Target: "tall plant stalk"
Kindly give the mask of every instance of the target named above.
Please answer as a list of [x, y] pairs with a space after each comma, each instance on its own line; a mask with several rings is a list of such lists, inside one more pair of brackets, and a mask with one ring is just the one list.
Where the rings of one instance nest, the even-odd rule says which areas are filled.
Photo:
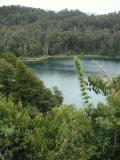
[[85, 80], [83, 71], [81, 67], [80, 60], [78, 57], [75, 57], [74, 60], [75, 60], [75, 64], [78, 77], [80, 86], [81, 94], [84, 104], [85, 105], [90, 105], [90, 101], [89, 103], [90, 97], [88, 96], [87, 89], [86, 84], [87, 84], [86, 80]]

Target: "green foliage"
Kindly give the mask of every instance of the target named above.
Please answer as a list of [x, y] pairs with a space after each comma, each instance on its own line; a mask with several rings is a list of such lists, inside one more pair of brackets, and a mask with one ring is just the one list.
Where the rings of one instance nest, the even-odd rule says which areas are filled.
[[116, 93], [120, 91], [120, 76], [112, 78], [112, 80], [105, 80], [103, 79], [99, 76], [89, 76], [88, 79], [88, 89], [91, 90], [91, 89], [95, 91], [96, 95], [97, 94], [99, 93], [105, 95], [103, 96], [107, 96], [109, 97], [112, 93]]
[[57, 87], [53, 87], [54, 94], [56, 99], [56, 103], [54, 98], [54, 101], [57, 107], [58, 106], [61, 104], [62, 104], [63, 100], [63, 95], [61, 91], [60, 90], [59, 91]]
[[[60, 91], [55, 86], [53, 91], [46, 88], [43, 83], [35, 76], [31, 70], [27, 69], [25, 65], [14, 56], [9, 54], [5, 54], [0, 57], [0, 93], [1, 91], [0, 100], [0, 160], [5, 160], [73, 160], [120, 160], [119, 150], [120, 152], [120, 77], [113, 78], [111, 81], [105, 81], [98, 77], [88, 77], [89, 86], [98, 93], [101, 93], [107, 96], [107, 103], [105, 104], [99, 103], [97, 106], [89, 105], [89, 98], [87, 95], [87, 84], [78, 58], [75, 59], [75, 62], [83, 98], [86, 107], [84, 108], [77, 109], [73, 106], [58, 106], [62, 103], [63, 97]], [[44, 112], [48, 112], [45, 115]]]
[[[37, 110], [33, 108], [28, 108], [23, 107], [21, 102], [15, 105], [11, 96], [7, 99], [0, 95], [0, 158], [7, 160], [24, 160], [39, 160], [55, 160], [59, 159], [68, 160], [66, 159], [73, 160], [77, 159], [84, 160], [92, 160], [94, 159], [99, 160], [104, 159], [106, 160], [111, 159], [117, 160], [120, 158], [119, 154], [120, 146], [119, 138], [120, 140], [120, 111], [119, 106], [120, 102], [119, 98], [120, 94], [117, 94], [114, 98], [114, 100], [110, 98], [108, 105], [99, 104], [97, 108], [91, 107], [86, 108], [77, 110], [72, 106], [65, 106], [57, 108], [52, 109], [51, 113], [44, 115]], [[89, 117], [86, 111], [89, 110]]]
[[75, 57], [75, 64], [77, 72], [80, 85], [81, 93], [82, 97], [84, 101], [84, 105], [90, 105], [89, 100], [90, 98], [87, 93], [86, 83], [87, 83], [84, 77], [84, 75], [81, 67], [79, 58]]
[[102, 94], [106, 96], [107, 96], [111, 93], [112, 87], [111, 86], [111, 82], [110, 81], [106, 81], [101, 78], [102, 77], [96, 76], [89, 76], [88, 79], [88, 89], [91, 90], [95, 90], [93, 91], [97, 94]]
[[29, 69], [21, 62], [14, 56], [9, 54], [4, 54], [6, 55], [2, 55], [0, 61], [0, 92], [6, 96], [8, 97], [10, 93], [14, 99], [15, 104], [16, 103], [19, 101], [21, 101], [24, 106], [28, 105], [39, 108], [39, 110], [43, 112], [47, 112], [49, 110], [53, 107], [58, 106], [62, 104], [63, 98], [62, 93], [56, 88], [55, 87], [54, 92], [44, 86], [43, 82], [38, 79], [34, 74], [32, 70]]
[[[119, 153], [120, 146], [119, 142], [120, 138], [119, 134], [120, 132], [120, 86], [120, 77], [112, 78], [114, 79], [108, 81], [104, 80], [100, 77], [96, 76], [89, 76], [88, 79], [88, 88], [94, 90], [98, 95], [98, 93], [107, 96], [107, 99], [108, 105], [98, 104], [97, 108], [94, 108], [90, 105], [86, 108], [84, 110], [91, 123], [92, 129], [94, 136], [96, 135], [96, 138], [93, 138], [92, 141], [93, 146], [91, 146], [91, 155], [90, 159], [110, 159], [114, 158], [115, 159], [119, 159], [119, 156], [116, 155]], [[87, 90], [86, 86], [87, 84], [85, 80], [84, 79], [84, 75], [81, 68], [80, 61], [78, 58], [75, 58], [75, 63], [80, 84], [81, 92], [85, 94], [82, 94], [83, 101], [89, 98], [87, 95]], [[85, 104], [89, 102], [88, 100], [84, 102], [86, 103]], [[95, 144], [97, 146], [94, 146], [94, 142]]]
[[78, 10], [63, 10], [59, 12], [50, 11], [46, 11], [41, 9], [37, 9], [19, 6], [5, 6], [0, 8], [0, 53], [10, 51], [18, 56], [31, 57], [42, 55], [75, 54], [96, 54], [110, 56], [119, 57], [120, 55], [120, 12], [116, 13], [111, 13], [107, 15], [102, 15], [90, 16]]

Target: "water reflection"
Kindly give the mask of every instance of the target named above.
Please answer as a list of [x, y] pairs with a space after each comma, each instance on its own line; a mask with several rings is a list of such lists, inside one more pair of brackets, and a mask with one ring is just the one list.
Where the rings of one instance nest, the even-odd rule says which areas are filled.
[[[64, 95], [64, 104], [74, 104], [79, 107], [83, 104], [80, 94], [79, 84], [78, 81], [75, 68], [74, 61], [69, 59], [68, 60], [64, 59], [66, 60], [50, 60], [34, 63], [29, 64], [29, 68], [30, 66], [36, 73], [39, 78], [44, 81], [45, 85], [50, 88], [54, 87], [52, 86], [57, 86], [62, 92]], [[115, 76], [119, 74], [120, 74], [120, 61], [106, 60], [100, 59], [102, 60], [96, 60], [100, 65], [104, 67], [104, 68], [111, 76]], [[98, 68], [95, 62], [94, 64], [92, 59], [82, 59], [81, 62], [81, 64], [86, 76], [89, 74], [100, 74], [99, 66]], [[92, 91], [90, 92], [88, 92], [92, 99], [92, 101], [95, 105], [96, 104], [100, 101], [104, 102], [106, 98], [101, 95], [97, 95]]]

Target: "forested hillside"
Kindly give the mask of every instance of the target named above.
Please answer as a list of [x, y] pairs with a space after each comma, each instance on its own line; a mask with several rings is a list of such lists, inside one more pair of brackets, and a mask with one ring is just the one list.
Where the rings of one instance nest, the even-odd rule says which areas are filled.
[[107, 15], [98, 15], [96, 16], [92, 15], [90, 16], [78, 10], [70, 10], [70, 11], [66, 9], [59, 12], [49, 11], [44, 10], [18, 6], [11, 6], [7, 7], [3, 6], [5, 7], [0, 7], [0, 52], [4, 52], [9, 51], [14, 53], [18, 56], [26, 56], [32, 57], [42, 55], [46, 55], [69, 54], [95, 54], [111, 56], [117, 57], [120, 56], [120, 13], [111, 13]]

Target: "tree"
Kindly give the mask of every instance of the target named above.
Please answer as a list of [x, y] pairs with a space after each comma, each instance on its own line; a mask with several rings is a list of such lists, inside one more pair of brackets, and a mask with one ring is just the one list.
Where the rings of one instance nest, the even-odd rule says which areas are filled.
[[119, 55], [120, 48], [119, 41], [119, 30], [120, 26], [119, 22], [120, 18], [119, 13], [113, 13], [105, 15], [98, 15], [90, 16], [78, 10], [64, 10], [57, 13], [53, 11], [45, 11], [41, 9], [37, 9], [25, 7], [17, 6], [7, 6], [5, 7], [0, 7], [0, 50], [3, 52], [9, 51], [13, 52], [16, 56], [25, 56], [32, 57], [44, 55], [72, 54], [93, 54], [111, 56], [115, 57]]
[[43, 112], [48, 112], [46, 111], [51, 110], [52, 107], [58, 106], [62, 104], [63, 98], [62, 94], [55, 87], [54, 92], [44, 86], [43, 82], [38, 79], [36, 75], [34, 75], [33, 71], [29, 69], [20, 61], [14, 56], [9, 54], [5, 54], [7, 55], [3, 55], [1, 60], [0, 63], [0, 81], [1, 87], [0, 89], [1, 93], [7, 96], [9, 96], [10, 93], [13, 97], [16, 104], [19, 100], [20, 101], [22, 102], [24, 106], [31, 105], [31, 106], [39, 108], [39, 110]]

